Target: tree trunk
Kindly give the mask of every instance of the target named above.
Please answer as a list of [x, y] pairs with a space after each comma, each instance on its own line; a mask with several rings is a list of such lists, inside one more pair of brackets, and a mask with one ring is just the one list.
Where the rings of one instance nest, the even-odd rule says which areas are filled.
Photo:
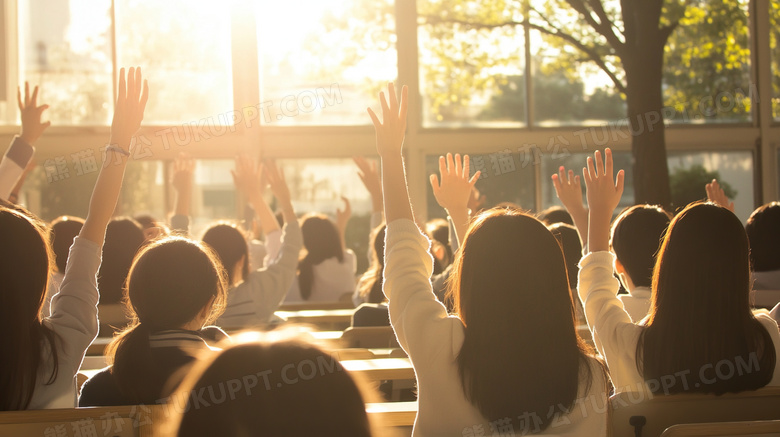
[[657, 21], [654, 26], [652, 20], [648, 20], [647, 11], [642, 9], [650, 5], [638, 1], [635, 18], [638, 25], [633, 38], [627, 38], [627, 51], [621, 58], [626, 74], [626, 93], [627, 107], [632, 139], [633, 169], [633, 180], [636, 203], [658, 204], [671, 212], [671, 194], [666, 150], [662, 87], [664, 47], [667, 38], [659, 31]]

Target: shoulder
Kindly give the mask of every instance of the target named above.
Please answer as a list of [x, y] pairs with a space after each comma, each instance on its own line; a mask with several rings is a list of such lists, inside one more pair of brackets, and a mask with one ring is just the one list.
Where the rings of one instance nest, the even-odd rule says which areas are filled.
[[111, 367], [107, 367], [96, 374], [87, 380], [82, 387], [79, 399], [79, 407], [100, 406], [122, 405], [126, 403], [119, 387], [111, 372]]

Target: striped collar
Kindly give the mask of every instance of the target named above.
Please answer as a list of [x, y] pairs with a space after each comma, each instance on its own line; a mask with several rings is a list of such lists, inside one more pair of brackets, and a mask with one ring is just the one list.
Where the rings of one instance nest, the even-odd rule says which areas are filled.
[[210, 349], [197, 331], [179, 330], [166, 330], [154, 333], [149, 336], [149, 343], [152, 348], [167, 347], [174, 347], [182, 349], [190, 349], [203, 350]]

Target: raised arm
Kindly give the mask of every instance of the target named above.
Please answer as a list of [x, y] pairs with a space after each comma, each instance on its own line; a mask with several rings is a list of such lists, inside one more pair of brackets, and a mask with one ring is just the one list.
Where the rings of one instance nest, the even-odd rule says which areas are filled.
[[36, 86], [30, 96], [29, 84], [25, 82], [24, 100], [22, 98], [21, 89], [18, 88], [17, 97], [21, 118], [21, 133], [14, 140], [0, 163], [0, 197], [4, 200], [10, 200], [15, 203], [15, 200], [11, 200], [11, 194], [15, 191], [14, 189], [21, 184], [27, 168], [32, 159], [34, 152], [34, 144], [43, 133], [50, 125], [49, 121], [41, 122], [43, 112], [50, 106], [45, 104], [37, 106], [38, 87]]
[[352, 214], [351, 205], [349, 201], [346, 197], [342, 196], [341, 199], [344, 204], [344, 210], [338, 208], [336, 212], [337, 226], [340, 236], [343, 250], [347, 248], [346, 243], [346, 231], [347, 225]]
[[175, 231], [184, 234], [189, 234], [189, 226], [191, 210], [192, 189], [193, 185], [195, 162], [189, 154], [181, 152], [172, 165], [171, 180], [171, 184], [175, 191], [174, 212], [170, 220], [170, 227]]
[[391, 82], [388, 86], [389, 104], [384, 92], [380, 92], [380, 100], [382, 108], [383, 120], [381, 121], [370, 107], [367, 110], [375, 127], [377, 150], [381, 158], [382, 170], [382, 181], [385, 216], [388, 223], [401, 218], [414, 220], [408, 194], [403, 161], [402, 150], [405, 135], [408, 93], [407, 87], [403, 86], [400, 103], [397, 98], [394, 86]]
[[120, 70], [116, 104], [112, 123], [110, 140], [105, 152], [103, 165], [96, 182], [90, 202], [89, 210], [85, 223], [79, 235], [102, 246], [104, 240], [106, 228], [115, 209], [121, 188], [125, 168], [129, 158], [132, 138], [140, 127], [148, 97], [148, 85], [142, 78], [141, 69], [130, 67], [126, 78], [124, 67]]
[[729, 199], [726, 195], [725, 192], [716, 179], [713, 179], [711, 183], [705, 185], [708, 200], [719, 205], [724, 207], [728, 209], [732, 212], [734, 212], [734, 202]]
[[236, 188], [243, 193], [254, 210], [263, 232], [265, 235], [281, 229], [272, 211], [263, 198], [263, 193], [266, 182], [265, 170], [262, 164], [255, 165], [250, 157], [246, 155], [241, 155], [236, 158], [236, 166], [235, 170], [231, 171]]
[[594, 158], [588, 157], [587, 162], [587, 168], [583, 168], [583, 175], [587, 189], [587, 198], [589, 210], [588, 235], [589, 252], [609, 251], [609, 230], [612, 215], [620, 200], [624, 186], [624, 171], [620, 170], [615, 179], [613, 171], [613, 161], [611, 151], [608, 147], [605, 151], [606, 158], [604, 163], [600, 151], [595, 151], [595, 166]]
[[[359, 169], [358, 174], [363, 184], [371, 196], [372, 204], [372, 213], [383, 215], [383, 203], [382, 184], [381, 179], [377, 165], [375, 161], [369, 161], [363, 157], [354, 157], [353, 159]], [[372, 226], [372, 229], [380, 224], [377, 223], [376, 226]]]
[[462, 162], [459, 153], [454, 156], [449, 152], [446, 157], [440, 155], [439, 162], [439, 169], [441, 180], [434, 174], [430, 175], [430, 180], [434, 195], [439, 205], [446, 210], [453, 223], [459, 242], [464, 240], [469, 225], [469, 201], [472, 196], [472, 190], [480, 175], [479, 171], [469, 180], [469, 155], [464, 155]]
[[588, 232], [588, 209], [584, 206], [582, 198], [582, 191], [579, 175], [575, 176], [573, 171], [569, 169], [568, 174], [563, 166], [560, 166], [557, 174], [552, 175], [552, 180], [557, 196], [571, 216], [579, 235], [583, 251], [587, 254]]

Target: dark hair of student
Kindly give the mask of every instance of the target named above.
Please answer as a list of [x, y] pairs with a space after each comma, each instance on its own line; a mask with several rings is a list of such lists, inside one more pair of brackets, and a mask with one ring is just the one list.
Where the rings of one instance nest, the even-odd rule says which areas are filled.
[[467, 398], [486, 418], [517, 416], [517, 411], [535, 414], [542, 419], [541, 429], [546, 429], [553, 421], [547, 414], [551, 406], [560, 405], [570, 409], [575, 403], [581, 377], [585, 377], [590, 385], [592, 376], [588, 356], [592, 350], [578, 337], [563, 253], [554, 236], [539, 220], [522, 212], [510, 209], [492, 209], [479, 214], [471, 224], [455, 261], [449, 285], [455, 304], [455, 310], [465, 326], [465, 338], [457, 359], [462, 385]]
[[453, 254], [449, 241], [449, 236], [450, 234], [448, 221], [444, 219], [439, 218], [430, 220], [426, 224], [426, 233], [433, 241], [432, 252], [437, 248], [441, 248], [444, 255], [441, 260], [434, 256], [434, 264], [433, 273], [434, 275], [442, 273], [452, 262]]
[[[313, 345], [299, 340], [284, 340], [272, 342], [255, 342], [233, 345], [201, 361], [191, 370], [178, 390], [169, 401], [169, 410], [182, 413], [179, 423], [174, 423], [178, 436], [262, 436], [277, 437], [315, 435], [324, 435], [366, 437], [371, 436], [371, 426], [365, 410], [364, 399], [356, 383], [334, 356], [327, 354]], [[212, 402], [208, 395], [209, 406], [192, 408], [192, 393], [204, 391], [218, 398], [223, 398], [223, 402]], [[227, 399], [227, 381], [242, 381], [241, 389]], [[250, 379], [258, 374], [261, 369], [265, 375]]]
[[559, 222], [548, 226], [548, 228], [560, 245], [563, 253], [566, 266], [570, 289], [576, 289], [578, 284], [579, 262], [582, 257], [582, 248], [578, 233], [574, 226]]
[[128, 217], [119, 217], [111, 220], [107, 226], [103, 250], [102, 260], [98, 274], [98, 287], [100, 291], [100, 304], [106, 304], [121, 303], [123, 288], [134, 257], [146, 240], [141, 225], [133, 219]]
[[155, 227], [159, 226], [159, 222], [155, 218], [150, 215], [139, 215], [134, 217], [134, 220], [140, 224], [142, 229], [146, 229]]
[[573, 225], [573, 220], [570, 214], [564, 208], [557, 206], [553, 206], [541, 211], [538, 215], [538, 219], [547, 225], [551, 225], [557, 223], [562, 223], [570, 225]]
[[10, 209], [0, 206], [0, 276], [2, 283], [0, 290], [0, 344], [0, 411], [23, 410], [29, 407], [40, 369], [45, 365], [42, 352], [45, 348], [51, 351], [52, 371], [48, 376], [47, 383], [53, 383], [58, 374], [58, 359], [54, 332], [42, 323], [41, 313], [48, 284], [52, 256], [48, 243], [48, 233], [44, 224], [32, 215], [27, 215], [18, 208]]
[[652, 283], [653, 270], [659, 248], [670, 222], [670, 215], [659, 206], [645, 205], [634, 205], [622, 211], [614, 221], [612, 226], [610, 243], [618, 261], [622, 264], [631, 280], [635, 286], [650, 287]]
[[236, 225], [225, 223], [219, 223], [209, 227], [203, 235], [202, 241], [208, 245], [213, 249], [226, 272], [229, 286], [235, 286], [238, 278], [234, 278], [234, 270], [236, 265], [242, 261], [241, 269], [243, 278], [246, 279], [249, 273], [249, 259], [247, 243], [243, 232]]
[[334, 223], [325, 215], [313, 213], [303, 217], [301, 227], [303, 238], [303, 245], [305, 249], [305, 255], [300, 259], [298, 267], [298, 276], [300, 293], [303, 300], [308, 300], [311, 296], [314, 278], [313, 267], [330, 258], [335, 257], [339, 262], [343, 261], [344, 257], [340, 234]]
[[66, 216], [60, 216], [51, 223], [49, 234], [57, 272], [64, 274], [70, 248], [75, 238], [79, 233], [84, 224], [84, 220], [78, 217]]
[[[749, 249], [747, 236], [739, 219], [727, 209], [710, 203], [695, 203], [686, 207], [673, 219], [661, 247], [654, 273], [652, 301], [648, 319], [637, 348], [637, 361], [641, 373], [646, 380], [658, 380], [662, 377], [685, 375], [687, 383], [679, 381], [667, 390], [671, 393], [686, 391], [718, 394], [757, 389], [766, 385], [772, 378], [776, 362], [776, 352], [769, 333], [752, 315], [749, 298], [750, 286]], [[726, 378], [717, 377], [716, 366], [727, 366], [722, 362], [734, 366], [747, 365], [748, 371], [736, 372]]]
[[213, 322], [224, 310], [227, 289], [224, 273], [214, 253], [205, 244], [182, 237], [168, 237], [151, 242], [141, 250], [133, 262], [127, 282], [126, 303], [131, 322], [109, 345], [106, 353], [109, 363], [113, 363], [112, 373], [124, 395], [135, 404], [152, 402], [160, 398], [168, 376], [161, 372], [152, 355], [149, 340], [151, 334], [161, 331], [179, 329], [194, 319], [210, 304], [206, 325]]
[[745, 227], [751, 247], [751, 261], [753, 270], [757, 272], [780, 270], [780, 202], [771, 202], [760, 207], [753, 212], [749, 218]]
[[371, 254], [371, 264], [369, 268], [363, 275], [361, 279], [361, 288], [358, 293], [369, 303], [381, 303], [385, 301], [385, 297], [382, 290], [383, 278], [386, 225], [382, 224], [373, 230], [371, 235], [373, 243]]

